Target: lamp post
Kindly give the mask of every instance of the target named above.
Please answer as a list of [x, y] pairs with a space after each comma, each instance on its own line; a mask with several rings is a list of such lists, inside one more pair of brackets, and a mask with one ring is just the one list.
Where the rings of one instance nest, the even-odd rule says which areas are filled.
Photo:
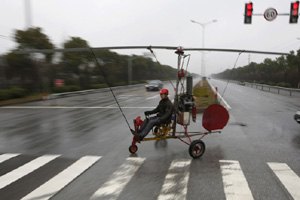
[[31, 8], [31, 5], [30, 0], [25, 0], [25, 11], [26, 27], [29, 28], [32, 26]]
[[[195, 23], [202, 26], [202, 48], [206, 47], [205, 46], [204, 44], [205, 40], [205, 28], [206, 26], [215, 22], [217, 22], [217, 20], [215, 19], [213, 20], [208, 22], [202, 23], [192, 20], [190, 21], [193, 23]], [[205, 76], [205, 68], [204, 55], [204, 51], [202, 51], [202, 57], [201, 72], [202, 80]]]

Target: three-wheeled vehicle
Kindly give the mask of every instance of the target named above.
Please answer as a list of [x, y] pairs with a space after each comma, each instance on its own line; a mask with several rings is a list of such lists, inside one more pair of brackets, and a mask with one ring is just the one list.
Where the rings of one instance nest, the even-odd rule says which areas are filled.
[[[181, 65], [181, 59], [185, 56], [183, 50], [179, 47], [175, 53], [178, 54], [178, 77], [176, 82], [174, 102], [174, 112], [169, 120], [163, 124], [156, 126], [152, 131], [153, 136], [144, 138], [143, 140], [139, 140], [136, 136], [133, 136], [132, 143], [129, 147], [129, 152], [134, 153], [138, 151], [137, 143], [156, 140], [173, 139], [178, 139], [188, 145], [189, 145], [189, 152], [190, 156], [194, 158], [198, 158], [202, 156], [205, 151], [205, 145], [202, 140], [206, 135], [214, 133], [221, 133], [221, 129], [225, 127], [229, 119], [229, 115], [227, 110], [223, 106], [218, 104], [214, 104], [207, 107], [203, 114], [202, 125], [206, 130], [205, 132], [192, 132], [188, 131], [188, 127], [190, 124], [190, 119], [192, 114], [192, 121], [196, 123], [196, 106], [194, 102], [193, 91], [193, 81], [192, 76], [186, 76], [185, 72], [183, 69], [183, 65]], [[134, 131], [137, 133], [144, 122], [139, 115], [134, 121]], [[182, 126], [184, 131], [176, 131], [177, 125]], [[194, 136], [200, 136], [200, 138], [192, 141], [190, 138]], [[186, 88], [184, 88], [184, 80], [186, 80]], [[148, 116], [144, 116], [147, 118], [144, 120], [149, 120]], [[179, 90], [179, 85], [181, 86], [181, 90]], [[187, 137], [187, 141], [183, 140]], [[181, 93], [178, 91], [185, 91]]]

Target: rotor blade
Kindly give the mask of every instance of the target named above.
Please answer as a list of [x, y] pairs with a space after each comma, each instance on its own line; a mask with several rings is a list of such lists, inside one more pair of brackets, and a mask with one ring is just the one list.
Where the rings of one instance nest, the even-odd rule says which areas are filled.
[[[107, 49], [107, 50], [128, 49], [159, 49], [172, 50], [176, 50], [177, 48], [178, 47], [170, 46], [115, 46], [113, 47], [100, 47], [82, 48], [78, 48], [58, 49], [38, 49], [26, 50], [16, 51], [13, 53], [19, 54], [40, 53], [45, 53], [66, 52], [73, 52], [90, 51], [90, 49], [94, 50], [103, 50]], [[291, 53], [281, 52], [260, 51], [253, 50], [233, 49], [228, 49], [208, 48], [183, 48], [183, 51], [206, 51], [227, 52], [247, 53], [262, 54], [283, 55], [288, 55]]]

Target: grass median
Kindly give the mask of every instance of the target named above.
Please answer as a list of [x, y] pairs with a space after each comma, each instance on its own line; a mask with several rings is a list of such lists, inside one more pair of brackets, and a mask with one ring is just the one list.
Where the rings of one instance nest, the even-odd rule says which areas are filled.
[[215, 98], [215, 94], [212, 90], [207, 80], [203, 80], [201, 86], [201, 81], [200, 81], [194, 86], [193, 90], [193, 94], [195, 101], [197, 109], [197, 111], [201, 112], [202, 111], [210, 105], [213, 104], [218, 103], [216, 99]]
[[32, 95], [25, 97], [21, 98], [17, 98], [6, 100], [0, 101], [0, 106], [12, 104], [22, 103], [34, 101], [41, 100], [43, 100], [43, 95], [41, 94], [35, 94], [37, 95]]

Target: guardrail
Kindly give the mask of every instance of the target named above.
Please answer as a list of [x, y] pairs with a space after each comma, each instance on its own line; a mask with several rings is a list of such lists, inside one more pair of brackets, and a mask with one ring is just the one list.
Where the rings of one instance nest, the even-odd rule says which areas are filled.
[[261, 89], [263, 91], [276, 92], [274, 93], [282, 94], [279, 92], [284, 91], [286, 92], [290, 95], [288, 96], [292, 96], [292, 94], [295, 94], [300, 95], [300, 89], [287, 88], [276, 86], [272, 86], [268, 85], [260, 84], [245, 82], [244, 82], [246, 86], [255, 87], [257, 89]]

